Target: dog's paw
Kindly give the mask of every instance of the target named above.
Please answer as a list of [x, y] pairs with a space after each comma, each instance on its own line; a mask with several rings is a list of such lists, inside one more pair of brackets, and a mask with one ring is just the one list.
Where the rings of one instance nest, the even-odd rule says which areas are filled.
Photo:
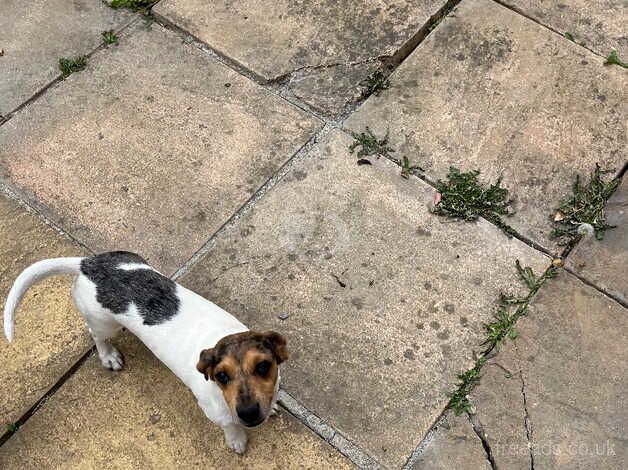
[[114, 371], [119, 371], [123, 368], [124, 364], [124, 359], [122, 354], [115, 348], [111, 346], [110, 350], [105, 353], [100, 355], [101, 362], [103, 366], [108, 369]]
[[225, 440], [228, 447], [234, 451], [239, 454], [243, 454], [246, 450], [247, 442], [247, 434], [243, 429], [239, 428], [234, 428], [233, 430], [225, 431]]

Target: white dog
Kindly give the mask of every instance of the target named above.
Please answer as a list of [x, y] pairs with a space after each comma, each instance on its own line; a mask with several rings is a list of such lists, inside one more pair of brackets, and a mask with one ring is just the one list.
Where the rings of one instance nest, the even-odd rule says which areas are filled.
[[33, 264], [20, 274], [8, 295], [4, 312], [4, 331], [8, 340], [12, 341], [16, 309], [26, 291], [37, 281], [48, 276], [60, 274], [72, 274], [77, 275], [72, 291], [74, 301], [85, 321], [93, 338], [103, 367], [119, 371], [123, 366], [123, 356], [107, 341], [124, 328], [132, 332], [183, 382], [192, 390], [201, 408], [209, 419], [223, 428], [228, 447], [239, 453], [244, 453], [248, 437], [243, 427], [253, 427], [262, 423], [275, 410], [279, 380], [279, 364], [287, 359], [286, 339], [276, 332], [257, 333], [249, 331], [242, 323], [216, 305], [157, 272], [138, 255], [126, 252], [109, 252], [97, 256], [48, 259]]

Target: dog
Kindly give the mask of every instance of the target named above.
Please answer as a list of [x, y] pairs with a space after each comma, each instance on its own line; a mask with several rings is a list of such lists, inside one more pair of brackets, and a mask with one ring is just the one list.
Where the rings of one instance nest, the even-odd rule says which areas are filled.
[[280, 378], [279, 367], [288, 357], [286, 339], [277, 332], [250, 332], [242, 323], [221, 308], [156, 271], [140, 256], [131, 252], [115, 251], [88, 257], [72, 257], [48, 259], [33, 264], [18, 276], [8, 295], [4, 311], [4, 331], [9, 343], [13, 338], [15, 312], [23, 296], [32, 285], [45, 277], [61, 274], [72, 274], [77, 276], [72, 289], [73, 299], [88, 327], [103, 366], [117, 372], [123, 368], [123, 355], [108, 341], [124, 328], [139, 338], [193, 393], [206, 416], [223, 429], [227, 446], [239, 454], [245, 453], [247, 441], [245, 428], [259, 426], [275, 411]]

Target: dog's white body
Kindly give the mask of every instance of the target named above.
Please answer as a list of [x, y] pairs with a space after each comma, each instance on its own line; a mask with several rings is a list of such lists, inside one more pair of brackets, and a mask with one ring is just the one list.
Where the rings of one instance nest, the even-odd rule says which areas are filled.
[[[244, 452], [247, 439], [244, 429], [232, 414], [217, 384], [204, 378], [195, 367], [199, 357], [199, 352], [208, 347], [212, 347], [224, 336], [249, 330], [241, 322], [213, 303], [176, 283], [176, 295], [179, 299], [178, 314], [160, 324], [146, 325], [133, 302], [124, 313], [114, 313], [97, 301], [97, 285], [81, 272], [81, 258], [58, 258], [38, 262], [26, 269], [17, 279], [7, 298], [4, 314], [4, 330], [8, 340], [12, 340], [16, 309], [22, 297], [29, 287], [40, 279], [54, 274], [72, 274], [77, 275], [72, 291], [74, 301], [85, 321], [96, 344], [99, 356], [104, 366], [116, 370], [122, 369], [122, 355], [106, 341], [125, 328], [135, 335], [193, 392], [206, 416], [224, 429], [227, 445], [238, 453]], [[155, 270], [147, 264], [135, 263], [120, 263], [116, 269], [129, 270]], [[273, 407], [275, 403], [279, 381], [277, 380]]]

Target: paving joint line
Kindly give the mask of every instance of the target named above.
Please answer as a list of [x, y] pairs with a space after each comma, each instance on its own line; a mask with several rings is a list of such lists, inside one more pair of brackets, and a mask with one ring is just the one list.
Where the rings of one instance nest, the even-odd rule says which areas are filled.
[[371, 470], [378, 470], [383, 467], [373, 458], [365, 452], [357, 445], [343, 435], [324, 420], [312, 412], [284, 389], [280, 389], [278, 395], [278, 400], [281, 406], [289, 413], [339, 452], [350, 460], [357, 466], [362, 469]]
[[602, 58], [606, 60], [607, 58], [598, 52], [585, 45], [583, 45], [573, 40], [568, 39], [565, 35], [565, 32], [561, 32], [557, 30], [551, 26], [544, 23], [517, 7], [512, 5], [507, 4], [504, 0], [493, 0], [494, 2], [511, 11], [517, 14], [558, 35], [565, 40], [570, 42], [592, 53], [597, 56]]
[[[16, 107], [11, 111], [6, 114], [0, 116], [0, 127], [11, 120], [14, 115], [31, 104], [35, 102], [54, 86], [65, 81], [61, 73], [53, 79]], [[134, 17], [127, 23], [118, 28], [115, 32], [121, 34], [142, 19], [139, 17]], [[109, 49], [102, 41], [100, 44], [84, 55], [89, 59], [96, 55], [99, 51]], [[77, 74], [81, 72], [73, 72]]]
[[484, 451], [486, 459], [491, 467], [492, 470], [497, 470], [497, 467], [490, 444], [485, 433], [484, 428], [479, 419], [476, 413], [471, 414], [467, 413], [468, 420], [474, 432], [480, 441]]
[[439, 426], [441, 426], [447, 421], [446, 417], [448, 410], [445, 408], [430, 427], [425, 435], [409, 456], [405, 464], [403, 465], [402, 470], [412, 470], [416, 463], [428, 446], [432, 441]]
[[598, 286], [581, 275], [573, 271], [571, 267], [565, 266], [563, 269], [575, 277], [581, 282], [586, 285], [594, 289], [603, 295], [609, 298], [623, 307], [623, 308], [628, 309], [628, 303], [618, 297], [617, 296]]

